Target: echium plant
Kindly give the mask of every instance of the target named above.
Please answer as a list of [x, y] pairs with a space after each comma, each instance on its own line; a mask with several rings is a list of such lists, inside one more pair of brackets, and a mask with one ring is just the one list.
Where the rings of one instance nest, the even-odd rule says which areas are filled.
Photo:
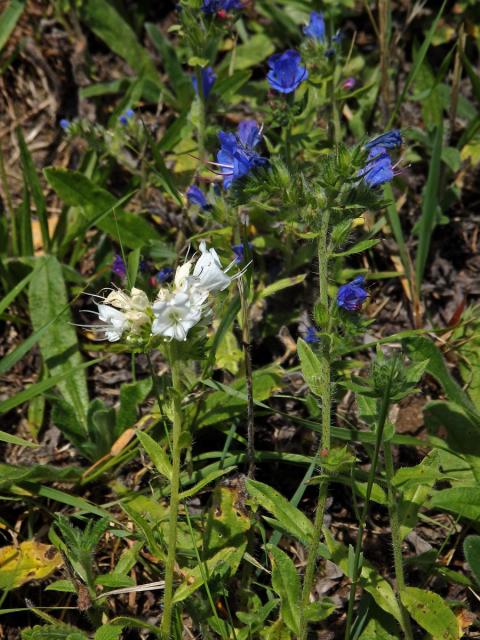
[[[377, 188], [392, 179], [395, 171], [390, 153], [402, 144], [400, 131], [392, 130], [366, 143], [349, 148], [339, 144], [333, 153], [323, 156], [320, 162], [313, 164], [306, 162], [297, 170], [292, 169], [291, 157], [287, 157], [288, 169], [282, 160], [272, 158], [267, 166], [252, 162], [247, 171], [238, 172], [228, 177], [229, 197], [232, 205], [242, 205], [243, 213], [265, 201], [278, 207], [276, 216], [299, 234], [316, 240], [317, 248], [319, 293], [313, 312], [314, 326], [310, 327], [305, 340], [299, 338], [298, 349], [304, 375], [311, 391], [319, 398], [321, 411], [321, 437], [316, 458], [324, 479], [320, 484], [314, 523], [314, 532], [309, 545], [300, 608], [300, 639], [306, 638], [308, 621], [305, 614], [310, 600], [321, 541], [325, 507], [328, 494], [329, 478], [334, 465], [330, 464], [332, 413], [332, 390], [336, 381], [332, 373], [341, 357], [344, 327], [351, 322], [351, 317], [359, 312], [368, 295], [363, 275], [340, 287], [335, 296], [331, 294], [331, 286], [335, 269], [336, 255], [350, 240], [355, 219], [367, 210], [379, 209], [383, 205], [382, 192]], [[360, 561], [361, 535], [360, 530], [353, 574], [347, 639], [349, 634]], [[408, 618], [405, 614], [403, 624], [405, 633], [409, 636]], [[291, 55], [288, 64], [298, 64], [298, 60]], [[296, 76], [293, 70], [289, 77], [294, 85]], [[387, 392], [387, 403], [395, 395]], [[400, 572], [401, 557], [396, 565]], [[393, 539], [398, 551], [398, 540]], [[272, 62], [279, 64], [279, 57]]]
[[155, 349], [162, 351], [169, 363], [171, 376], [170, 413], [173, 424], [169, 438], [171, 458], [171, 488], [165, 571], [164, 603], [161, 630], [164, 637], [169, 638], [172, 621], [174, 573], [176, 556], [177, 524], [179, 505], [179, 496], [183, 424], [181, 403], [183, 387], [181, 372], [181, 360], [194, 358], [195, 342], [204, 339], [206, 325], [212, 318], [211, 297], [226, 289], [232, 282], [243, 275], [243, 271], [230, 272], [237, 266], [236, 258], [224, 269], [214, 248], [207, 249], [206, 242], [200, 242], [200, 252], [177, 267], [172, 284], [161, 286], [154, 301], [150, 301], [146, 293], [134, 287], [129, 291], [113, 289], [106, 295], [95, 296], [97, 309], [94, 313], [99, 321], [85, 327], [97, 332], [97, 337], [112, 342], [121, 342], [133, 351], [142, 351], [148, 355]]

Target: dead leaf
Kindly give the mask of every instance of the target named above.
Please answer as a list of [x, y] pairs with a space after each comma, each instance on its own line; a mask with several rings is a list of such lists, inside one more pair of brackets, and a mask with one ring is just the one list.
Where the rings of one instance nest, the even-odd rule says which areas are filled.
[[55, 570], [62, 566], [63, 562], [61, 555], [54, 546], [40, 543], [34, 540], [28, 540], [17, 545], [10, 545], [0, 549], [0, 589], [9, 589], [16, 588], [32, 580], [40, 580], [45, 578], [52, 574]]

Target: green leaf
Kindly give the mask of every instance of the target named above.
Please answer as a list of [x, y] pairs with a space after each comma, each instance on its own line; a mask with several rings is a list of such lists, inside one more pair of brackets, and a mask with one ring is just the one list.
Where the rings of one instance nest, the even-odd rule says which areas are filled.
[[289, 501], [274, 489], [268, 485], [258, 481], [247, 479], [246, 486], [249, 493], [258, 503], [261, 507], [272, 513], [286, 531], [295, 538], [305, 544], [309, 544], [314, 532], [313, 526], [309, 519], [298, 509], [292, 505]]
[[54, 376], [65, 376], [65, 380], [59, 379], [57, 385], [63, 396], [75, 409], [80, 420], [85, 424], [89, 400], [85, 373], [75, 330], [71, 325], [71, 316], [67, 308], [59, 317], [57, 312], [68, 303], [67, 294], [60, 263], [54, 256], [43, 256], [36, 259], [34, 271], [29, 290], [29, 306], [32, 323], [34, 330], [38, 330], [53, 320], [48, 332], [42, 334], [39, 341], [41, 352], [48, 371]]
[[294, 286], [303, 282], [306, 278], [306, 274], [299, 275], [286, 278], [282, 279], [275, 282], [259, 292], [258, 297], [261, 299], [263, 299], [289, 287]]
[[5, 432], [0, 430], [0, 442], [5, 442], [16, 445], [21, 446], [32, 448], [36, 448], [40, 446], [39, 444], [35, 443]]
[[21, 633], [22, 640], [88, 640], [88, 636], [77, 628], [66, 624], [58, 623], [59, 624], [40, 625], [36, 625], [32, 628], [23, 629]]
[[322, 380], [323, 376], [324, 367], [320, 359], [313, 351], [309, 344], [308, 345], [301, 337], [297, 342], [297, 349], [300, 360], [302, 372], [306, 383], [312, 392], [318, 396], [322, 396], [322, 391], [326, 382]]
[[161, 89], [164, 101], [171, 106], [175, 104], [174, 96], [166, 89], [154, 64], [148, 53], [140, 44], [133, 30], [112, 5], [106, 0], [85, 0], [84, 19], [94, 33], [108, 45], [111, 50], [126, 60], [130, 67], [160, 90]]
[[244, 43], [238, 46], [234, 49], [233, 53], [226, 57], [224, 63], [222, 63], [221, 68], [230, 66], [232, 55], [233, 57], [233, 70], [244, 70], [255, 66], [262, 62], [274, 52], [275, 48], [270, 37], [263, 34], [255, 34]]
[[69, 231], [63, 241], [63, 245], [83, 234], [92, 226], [96, 226], [102, 231], [109, 234], [115, 240], [132, 249], [140, 248], [149, 245], [151, 241], [160, 239], [157, 233], [151, 225], [141, 217], [121, 209], [121, 205], [130, 198], [130, 194], [118, 200], [106, 190], [96, 185], [86, 176], [79, 172], [50, 167], [44, 170], [45, 176], [51, 186], [59, 196], [67, 205], [81, 208], [83, 212], [83, 218]]
[[478, 585], [480, 585], [480, 536], [476, 535], [470, 535], [465, 538], [463, 546], [464, 554], [473, 575]]
[[377, 245], [381, 241], [377, 239], [366, 239], [359, 242], [349, 249], [345, 250], [345, 251], [332, 254], [333, 257], [343, 257], [363, 252]]
[[170, 481], [172, 477], [172, 466], [168, 457], [168, 456], [162, 447], [146, 433], [139, 431], [136, 435], [140, 442], [152, 461], [159, 473]]
[[212, 472], [208, 474], [192, 487], [191, 488], [180, 493], [179, 498], [180, 500], [184, 500], [193, 496], [206, 486], [210, 484], [220, 477], [227, 474], [232, 472], [236, 468], [231, 466], [224, 469], [220, 469]]
[[436, 126], [432, 154], [427, 181], [423, 194], [421, 215], [418, 223], [418, 233], [419, 239], [415, 262], [415, 271], [417, 291], [421, 290], [422, 281], [428, 257], [433, 230], [437, 224], [438, 214], [437, 210], [438, 206], [438, 196], [440, 176], [441, 155], [443, 140], [443, 119], [440, 119], [440, 123]]
[[274, 590], [280, 598], [281, 603], [280, 608], [282, 619], [292, 632], [298, 636], [300, 635], [300, 608], [301, 590], [300, 581], [295, 566], [289, 556], [278, 548], [270, 544], [266, 546], [268, 553], [269, 551], [272, 568], [272, 586]]
[[184, 570], [186, 577], [185, 582], [178, 587], [173, 596], [173, 603], [181, 602], [191, 595], [204, 584], [206, 578], [212, 579], [214, 571], [221, 569], [222, 566], [228, 566], [232, 556], [236, 555], [237, 548], [229, 547], [225, 547], [201, 565], [197, 565], [192, 569]]
[[152, 382], [151, 378], [146, 378], [136, 382], [122, 384], [120, 391], [120, 406], [117, 413], [116, 420], [116, 435], [119, 436], [128, 428], [133, 427], [137, 420], [138, 416], [138, 406], [146, 399], [152, 388]]
[[466, 486], [462, 487], [455, 487], [437, 491], [432, 497], [429, 503], [429, 507], [452, 512], [458, 515], [475, 521], [480, 519], [480, 487], [474, 486]]
[[0, 51], [3, 49], [13, 31], [25, 8], [25, 1], [19, 0], [11, 0], [8, 5], [2, 13], [0, 17]]
[[413, 587], [407, 587], [401, 593], [401, 599], [403, 604], [413, 619], [426, 631], [431, 635], [433, 640], [458, 640], [459, 636], [458, 623], [454, 614], [446, 604], [443, 598], [437, 594], [432, 592]]
[[95, 631], [94, 640], [118, 640], [122, 632], [124, 625], [101, 624], [103, 625]]

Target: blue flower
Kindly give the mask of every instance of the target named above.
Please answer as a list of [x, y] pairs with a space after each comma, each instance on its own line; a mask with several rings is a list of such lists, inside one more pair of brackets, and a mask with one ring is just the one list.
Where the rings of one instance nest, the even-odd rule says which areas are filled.
[[368, 158], [369, 161], [363, 169], [359, 172], [359, 176], [362, 177], [370, 188], [374, 188], [392, 180], [394, 176], [392, 161], [386, 150], [380, 147], [373, 147], [370, 152]]
[[191, 204], [198, 205], [202, 210], [206, 210], [210, 208], [210, 206], [207, 201], [206, 197], [199, 187], [193, 184], [188, 188], [186, 193], [188, 201]]
[[253, 169], [267, 164], [267, 159], [262, 157], [254, 151], [254, 147], [261, 141], [261, 130], [255, 121], [250, 120], [242, 123], [238, 126], [237, 134], [220, 132], [219, 137], [221, 147], [217, 155], [217, 162], [223, 176], [223, 182], [224, 188], [229, 188], [233, 181], [246, 175]]
[[306, 334], [304, 340], [309, 344], [319, 343], [320, 339], [318, 335], [316, 328], [313, 326], [308, 326]]
[[126, 271], [126, 266], [122, 257], [118, 254], [116, 254], [112, 265], [112, 271], [117, 275], [122, 278], [126, 277], [127, 269]]
[[155, 276], [156, 281], [161, 284], [162, 284], [171, 278], [173, 274], [173, 269], [170, 267], [165, 267], [159, 271]]
[[402, 142], [402, 137], [400, 131], [396, 129], [393, 129], [378, 136], [372, 140], [365, 144], [365, 148], [370, 150], [379, 147], [385, 149], [392, 149], [401, 146]]
[[129, 121], [134, 115], [134, 110], [132, 109], [128, 109], [127, 111], [122, 114], [119, 118], [119, 122], [123, 125], [127, 125]]
[[323, 42], [325, 39], [325, 23], [323, 15], [324, 14], [312, 11], [310, 15], [310, 20], [308, 25], [304, 27], [303, 31], [305, 35], [309, 37], [317, 40]]
[[64, 130], [67, 130], [71, 123], [70, 122], [68, 119], [61, 119], [59, 122], [60, 127]]
[[337, 306], [347, 311], [358, 311], [367, 298], [369, 294], [362, 288], [365, 282], [365, 278], [362, 276], [357, 276], [353, 281], [340, 287], [337, 296]]
[[[209, 66], [201, 69], [201, 80], [203, 92], [203, 96], [205, 100], [208, 98], [217, 78], [217, 76], [211, 66]], [[192, 82], [195, 92], [198, 97], [199, 94], [198, 82], [196, 76], [192, 76]]]
[[[235, 256], [235, 263], [239, 264], [245, 260], [244, 251], [244, 244], [242, 243], [238, 243], [240, 244], [232, 245], [232, 250]], [[248, 246], [248, 247], [250, 251], [253, 249], [253, 245], [249, 241]]]
[[301, 57], [300, 53], [294, 50], [288, 50], [281, 54], [275, 54], [269, 58], [268, 63], [270, 70], [267, 75], [267, 80], [272, 88], [282, 93], [288, 94], [294, 92], [302, 82], [308, 78], [308, 73], [307, 68], [301, 65]]
[[205, 15], [211, 15], [216, 13], [220, 11], [224, 11], [226, 12], [234, 10], [241, 10], [243, 7], [241, 0], [203, 0], [201, 9]]

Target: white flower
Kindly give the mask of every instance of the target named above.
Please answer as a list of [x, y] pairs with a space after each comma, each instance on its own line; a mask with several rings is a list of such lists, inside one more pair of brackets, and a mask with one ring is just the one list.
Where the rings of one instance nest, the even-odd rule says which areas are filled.
[[119, 310], [105, 304], [98, 304], [98, 318], [106, 324], [104, 325], [100, 325], [96, 328], [103, 331], [108, 341], [113, 342], [120, 340], [129, 323], [127, 316]]
[[228, 287], [233, 278], [225, 273], [235, 264], [234, 260], [224, 271], [219, 258], [214, 248], [207, 250], [206, 244], [203, 240], [200, 245], [201, 256], [197, 261], [194, 268], [193, 273], [197, 287], [209, 292], [222, 291]]
[[192, 297], [189, 293], [183, 291], [177, 292], [173, 291], [170, 295], [164, 294], [161, 299], [156, 301], [153, 306], [153, 310], [155, 317], [152, 327], [152, 335], [161, 335], [173, 339], [186, 341], [188, 331], [199, 322], [202, 316], [202, 306], [195, 303]]

